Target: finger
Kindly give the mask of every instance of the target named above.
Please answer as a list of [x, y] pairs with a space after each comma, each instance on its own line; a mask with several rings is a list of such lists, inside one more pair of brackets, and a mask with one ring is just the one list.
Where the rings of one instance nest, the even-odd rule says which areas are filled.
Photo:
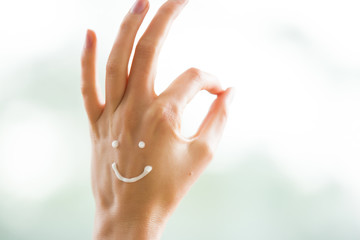
[[195, 135], [192, 143], [193, 150], [197, 152], [201, 155], [203, 155], [204, 159], [211, 159], [221, 137], [226, 123], [228, 112], [228, 108], [233, 98], [234, 92], [233, 88], [229, 88], [221, 94], [219, 94], [217, 98], [213, 103], [207, 115], [201, 125], [198, 131]]
[[128, 75], [128, 64], [129, 60], [132, 50], [135, 38], [139, 28], [149, 8], [149, 4], [148, 0], [137, 0], [129, 12], [125, 17], [121, 25], [117, 36], [112, 49], [107, 63], [106, 80], [106, 102], [108, 106], [114, 109], [118, 106], [123, 96], [124, 92], [126, 88]]
[[154, 81], [157, 61], [161, 47], [174, 20], [186, 4], [187, 0], [169, 0], [162, 5], [137, 45], [129, 78], [129, 92], [125, 93], [135, 96], [148, 96], [154, 94]]
[[103, 105], [101, 102], [99, 92], [100, 92], [96, 81], [96, 68], [95, 64], [96, 58], [96, 45], [97, 41], [95, 32], [91, 30], [87, 30], [86, 39], [81, 59], [81, 68], [82, 72], [81, 85], [81, 89], [86, 112], [90, 121], [90, 122], [94, 123], [100, 116], [103, 109]]
[[172, 84], [158, 97], [164, 97], [168, 99], [176, 108], [182, 111], [185, 107], [198, 92], [202, 90], [206, 90], [213, 94], [218, 94], [223, 91], [219, 81], [216, 77], [210, 74], [195, 68], [191, 68], [185, 72], [172, 82]]

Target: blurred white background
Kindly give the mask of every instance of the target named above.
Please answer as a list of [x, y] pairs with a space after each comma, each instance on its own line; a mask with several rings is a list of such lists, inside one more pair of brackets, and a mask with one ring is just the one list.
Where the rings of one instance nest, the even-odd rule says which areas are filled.
[[[161, 53], [155, 91], [160, 93], [180, 74], [191, 66], [218, 75], [224, 87], [235, 86], [237, 91], [226, 130], [214, 161], [185, 198], [171, 219], [162, 239], [288, 239], [345, 240], [360, 239], [360, 29], [360, 2], [355, 0], [251, 1], [208, 1], [190, 0], [188, 5], [175, 22]], [[1, 3], [0, 13], [0, 239], [87, 239], [91, 237], [94, 209], [90, 186], [89, 166], [90, 148], [87, 122], [79, 90], [80, 72], [80, 56], [87, 27], [96, 31], [98, 39], [98, 79], [104, 86], [105, 64], [122, 19], [134, 1], [125, 0], [94, 1], [18, 0]], [[189, 136], [196, 130], [214, 97], [201, 92], [186, 110], [183, 121], [183, 134]], [[151, 7], [138, 36], [143, 32], [163, 0], [150, 0]]]

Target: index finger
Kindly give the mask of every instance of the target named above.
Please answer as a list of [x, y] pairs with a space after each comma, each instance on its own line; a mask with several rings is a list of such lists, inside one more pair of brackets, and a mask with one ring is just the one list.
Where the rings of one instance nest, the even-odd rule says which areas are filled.
[[210, 74], [195, 68], [190, 68], [173, 81], [171, 85], [162, 93], [161, 93], [159, 97], [164, 97], [176, 108], [181, 111], [185, 108], [185, 107], [198, 92], [202, 90], [206, 90], [212, 94], [220, 94], [223, 90], [219, 81], [216, 77]]

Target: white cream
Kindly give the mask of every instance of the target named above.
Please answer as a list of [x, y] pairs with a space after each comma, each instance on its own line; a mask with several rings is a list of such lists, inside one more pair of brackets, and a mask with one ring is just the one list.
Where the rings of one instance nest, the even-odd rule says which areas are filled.
[[119, 142], [116, 140], [115, 139], [112, 143], [112, 146], [113, 148], [117, 148], [119, 146]]
[[146, 166], [144, 169], [143, 174], [142, 172], [139, 176], [131, 178], [126, 178], [122, 176], [121, 175], [118, 171], [117, 166], [118, 165], [114, 162], [112, 165], [112, 169], [114, 170], [116, 176], [119, 180], [124, 182], [127, 183], [132, 183], [137, 181], [141, 179], [146, 176], [146, 175], [152, 171], [152, 166]]
[[144, 141], [141, 141], [138, 143], [138, 147], [142, 149], [145, 148], [145, 142]]

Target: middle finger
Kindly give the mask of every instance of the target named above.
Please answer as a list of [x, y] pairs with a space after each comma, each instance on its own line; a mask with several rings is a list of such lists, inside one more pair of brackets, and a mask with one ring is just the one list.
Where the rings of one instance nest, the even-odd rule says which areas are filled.
[[139, 41], [135, 53], [134, 58], [129, 77], [129, 90], [126, 94], [134, 95], [133, 96], [151, 97], [155, 95], [154, 90], [154, 83], [157, 61], [161, 47], [175, 18], [176, 18], [187, 2], [187, 0], [169, 0], [163, 4], [151, 22], [149, 26]]

